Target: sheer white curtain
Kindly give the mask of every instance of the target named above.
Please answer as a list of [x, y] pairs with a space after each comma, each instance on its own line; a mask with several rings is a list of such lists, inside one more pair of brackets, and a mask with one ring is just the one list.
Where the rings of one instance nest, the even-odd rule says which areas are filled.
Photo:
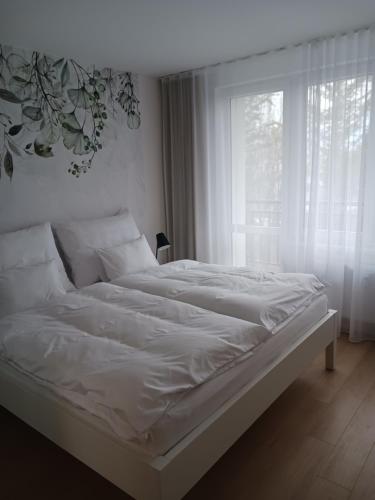
[[248, 265], [271, 270], [312, 272], [329, 283], [330, 306], [338, 309], [342, 319], [342, 328], [348, 330], [352, 340], [375, 339], [375, 101], [373, 97], [375, 44], [374, 29], [366, 30], [305, 44], [236, 62], [192, 72], [194, 139], [194, 190], [196, 253], [198, 259], [211, 262]]

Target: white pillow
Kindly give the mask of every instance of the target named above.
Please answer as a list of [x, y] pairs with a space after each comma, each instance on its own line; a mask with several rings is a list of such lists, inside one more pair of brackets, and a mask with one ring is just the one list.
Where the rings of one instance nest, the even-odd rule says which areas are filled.
[[52, 260], [44, 263], [29, 266], [12, 268], [0, 273], [0, 316], [2, 316], [33, 307], [50, 299], [55, 298], [65, 293], [56, 262]]
[[51, 227], [49, 223], [44, 224], [13, 232], [0, 234], [0, 273], [14, 267], [22, 267], [49, 261], [55, 260], [65, 290], [70, 290], [74, 288], [72, 284], [67, 277], [63, 263], [57, 250]]
[[105, 274], [99, 257], [96, 252], [97, 249], [103, 248], [112, 247], [139, 237], [140, 233], [131, 214], [127, 210], [118, 215], [97, 219], [90, 220], [72, 221], [67, 223], [56, 225], [55, 231], [64, 253], [72, 271], [72, 275], [75, 285], [79, 287], [90, 285], [102, 279], [105, 279]]
[[141, 236], [141, 237], [130, 242], [111, 248], [97, 250], [97, 252], [100, 257], [108, 279], [112, 280], [126, 274], [138, 272], [150, 267], [158, 266], [159, 264], [150, 247], [144, 235]]

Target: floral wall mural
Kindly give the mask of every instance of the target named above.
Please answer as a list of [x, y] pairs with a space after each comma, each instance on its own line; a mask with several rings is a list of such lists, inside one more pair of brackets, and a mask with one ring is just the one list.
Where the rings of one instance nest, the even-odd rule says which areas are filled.
[[91, 65], [87, 65], [68, 54], [62, 54], [58, 57], [29, 49], [23, 49], [0, 44], [0, 233], [25, 227], [47, 221], [58, 221], [99, 217], [113, 214], [123, 207], [128, 207], [144, 232], [150, 231], [154, 215], [149, 213], [151, 203], [152, 211], [158, 212], [161, 202], [156, 194], [161, 173], [158, 161], [160, 142], [159, 89], [157, 80], [112, 68], [103, 68], [95, 64], [95, 53]]
[[[18, 163], [34, 155], [50, 161], [55, 157], [56, 146], [61, 143], [69, 154], [66, 159], [66, 171], [77, 178], [95, 166], [95, 160], [97, 153], [107, 146], [105, 130], [109, 125], [109, 121], [125, 124], [129, 130], [139, 129], [141, 121], [136, 77], [128, 72], [120, 72], [109, 69], [85, 68], [73, 59], [52, 57], [35, 51], [20, 51], [7, 46], [0, 45], [0, 181], [7, 178], [11, 180]], [[60, 167], [61, 162], [55, 162], [55, 167]]]

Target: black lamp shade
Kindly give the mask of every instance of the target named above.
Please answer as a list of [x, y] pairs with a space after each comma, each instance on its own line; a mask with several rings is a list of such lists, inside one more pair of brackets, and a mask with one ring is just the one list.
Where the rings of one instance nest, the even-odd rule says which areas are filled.
[[156, 244], [157, 251], [169, 248], [170, 246], [170, 244], [164, 233], [161, 232], [156, 235], [157, 245]]

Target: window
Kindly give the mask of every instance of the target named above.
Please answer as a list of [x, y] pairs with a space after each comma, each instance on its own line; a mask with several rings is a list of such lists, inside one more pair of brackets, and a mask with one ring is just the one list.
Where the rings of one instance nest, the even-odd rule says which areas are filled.
[[363, 145], [369, 125], [371, 80], [367, 77], [340, 78], [322, 83], [306, 85], [302, 79], [297, 82], [275, 82], [273, 87], [254, 89], [250, 87], [231, 89], [227, 99], [230, 110], [230, 153], [232, 192], [232, 260], [234, 265], [247, 265], [275, 271], [283, 268], [282, 256], [287, 245], [282, 248], [281, 238], [291, 234], [301, 247], [312, 246], [316, 256], [328, 246], [339, 254], [347, 251], [354, 246], [361, 219], [360, 215], [361, 183], [360, 174], [364, 151]]
[[233, 261], [235, 265], [264, 264], [277, 268], [279, 264], [279, 234], [281, 222], [281, 202], [283, 155], [283, 91], [255, 94], [232, 98], [230, 102], [231, 112], [232, 195]]
[[[307, 167], [306, 188], [306, 213], [311, 214], [311, 206], [315, 207], [315, 225], [317, 237], [316, 241], [317, 245], [324, 248], [328, 241], [337, 248], [352, 248], [355, 244], [355, 236], [358, 229], [359, 212], [361, 163], [363, 159], [363, 144], [369, 124], [369, 97], [371, 90], [371, 81], [364, 77], [340, 79], [308, 87], [307, 107], [306, 156]], [[316, 177], [314, 186], [313, 172]]]

